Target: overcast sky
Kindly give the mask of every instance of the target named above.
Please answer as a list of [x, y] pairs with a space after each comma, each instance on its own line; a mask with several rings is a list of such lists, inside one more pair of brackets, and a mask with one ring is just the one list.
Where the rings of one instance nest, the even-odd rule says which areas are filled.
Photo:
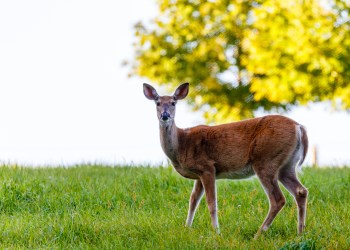
[[[144, 163], [156, 164], [161, 163], [166, 159], [160, 147], [157, 121], [154, 104], [143, 97], [142, 83], [148, 80], [127, 76], [129, 69], [121, 66], [123, 61], [133, 57], [133, 25], [140, 20], [147, 21], [157, 14], [157, 10], [153, 1], [135, 0], [124, 1], [50, 0], [14, 0], [8, 1], [0, 0], [0, 162], [33, 165], [69, 165], [86, 162], [96, 162], [112, 164], [125, 163], [139, 164]], [[312, 108], [298, 108], [287, 114], [307, 127], [311, 145], [317, 145], [319, 150], [319, 162], [324, 165], [350, 164], [350, 115], [345, 113], [332, 113], [323, 105], [312, 105]], [[180, 104], [177, 111], [177, 125], [181, 127], [193, 126], [202, 122], [201, 116], [192, 112], [185, 104]], [[310, 162], [310, 153], [306, 161]]]

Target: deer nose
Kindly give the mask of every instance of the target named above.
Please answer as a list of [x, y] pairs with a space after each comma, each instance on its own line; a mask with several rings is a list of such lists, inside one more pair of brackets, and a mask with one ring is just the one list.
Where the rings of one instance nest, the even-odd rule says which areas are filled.
[[166, 121], [170, 118], [170, 114], [169, 113], [165, 111], [165, 112], [162, 113], [160, 117], [162, 119], [160, 120]]

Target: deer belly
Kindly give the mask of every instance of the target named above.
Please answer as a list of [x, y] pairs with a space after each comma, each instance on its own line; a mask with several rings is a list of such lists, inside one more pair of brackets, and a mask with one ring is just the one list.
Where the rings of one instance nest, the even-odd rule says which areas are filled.
[[249, 165], [251, 164], [247, 165], [242, 168], [231, 170], [229, 170], [217, 173], [216, 178], [219, 179], [241, 179], [248, 178], [254, 175], [255, 173], [251, 165]]
[[188, 170], [177, 166], [173, 164], [176, 171], [182, 176], [189, 179], [199, 179], [199, 176], [191, 171]]

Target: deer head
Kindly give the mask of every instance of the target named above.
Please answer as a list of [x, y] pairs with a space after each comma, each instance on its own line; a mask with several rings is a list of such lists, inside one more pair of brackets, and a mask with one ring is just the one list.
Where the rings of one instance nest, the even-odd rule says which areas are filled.
[[145, 96], [150, 100], [151, 100], [155, 101], [157, 110], [157, 114], [159, 121], [162, 126], [169, 124], [174, 120], [175, 114], [175, 108], [177, 101], [183, 99], [187, 96], [189, 88], [189, 83], [185, 83], [179, 86], [176, 90], [173, 96], [159, 96], [157, 92], [151, 85], [144, 83], [143, 86], [143, 91]]

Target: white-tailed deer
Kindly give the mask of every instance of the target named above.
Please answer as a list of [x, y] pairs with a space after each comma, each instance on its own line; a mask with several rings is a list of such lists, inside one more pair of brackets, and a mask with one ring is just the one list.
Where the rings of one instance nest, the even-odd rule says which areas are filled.
[[308, 137], [304, 127], [291, 119], [278, 115], [271, 115], [215, 126], [197, 126], [192, 128], [182, 129], [177, 127], [174, 120], [176, 103], [187, 96], [190, 84], [184, 83], [177, 88], [173, 96], [159, 96], [154, 88], [147, 84], [143, 85], [144, 94], [149, 99], [155, 101], [160, 128], [160, 139], [162, 148], [178, 173], [184, 177], [195, 180], [189, 203], [189, 208], [186, 225], [191, 227], [196, 209], [205, 190], [207, 202], [211, 217], [213, 227], [219, 232], [219, 227], [217, 213], [216, 179], [238, 179], [247, 178], [256, 174], [268, 197], [270, 206], [269, 211], [256, 236], [267, 230], [278, 213], [284, 207], [285, 199], [278, 184], [279, 180], [294, 197], [298, 207], [298, 232], [302, 233], [305, 226], [306, 206], [308, 191], [300, 182], [296, 175], [296, 167], [300, 166], [304, 160], [308, 149]]

